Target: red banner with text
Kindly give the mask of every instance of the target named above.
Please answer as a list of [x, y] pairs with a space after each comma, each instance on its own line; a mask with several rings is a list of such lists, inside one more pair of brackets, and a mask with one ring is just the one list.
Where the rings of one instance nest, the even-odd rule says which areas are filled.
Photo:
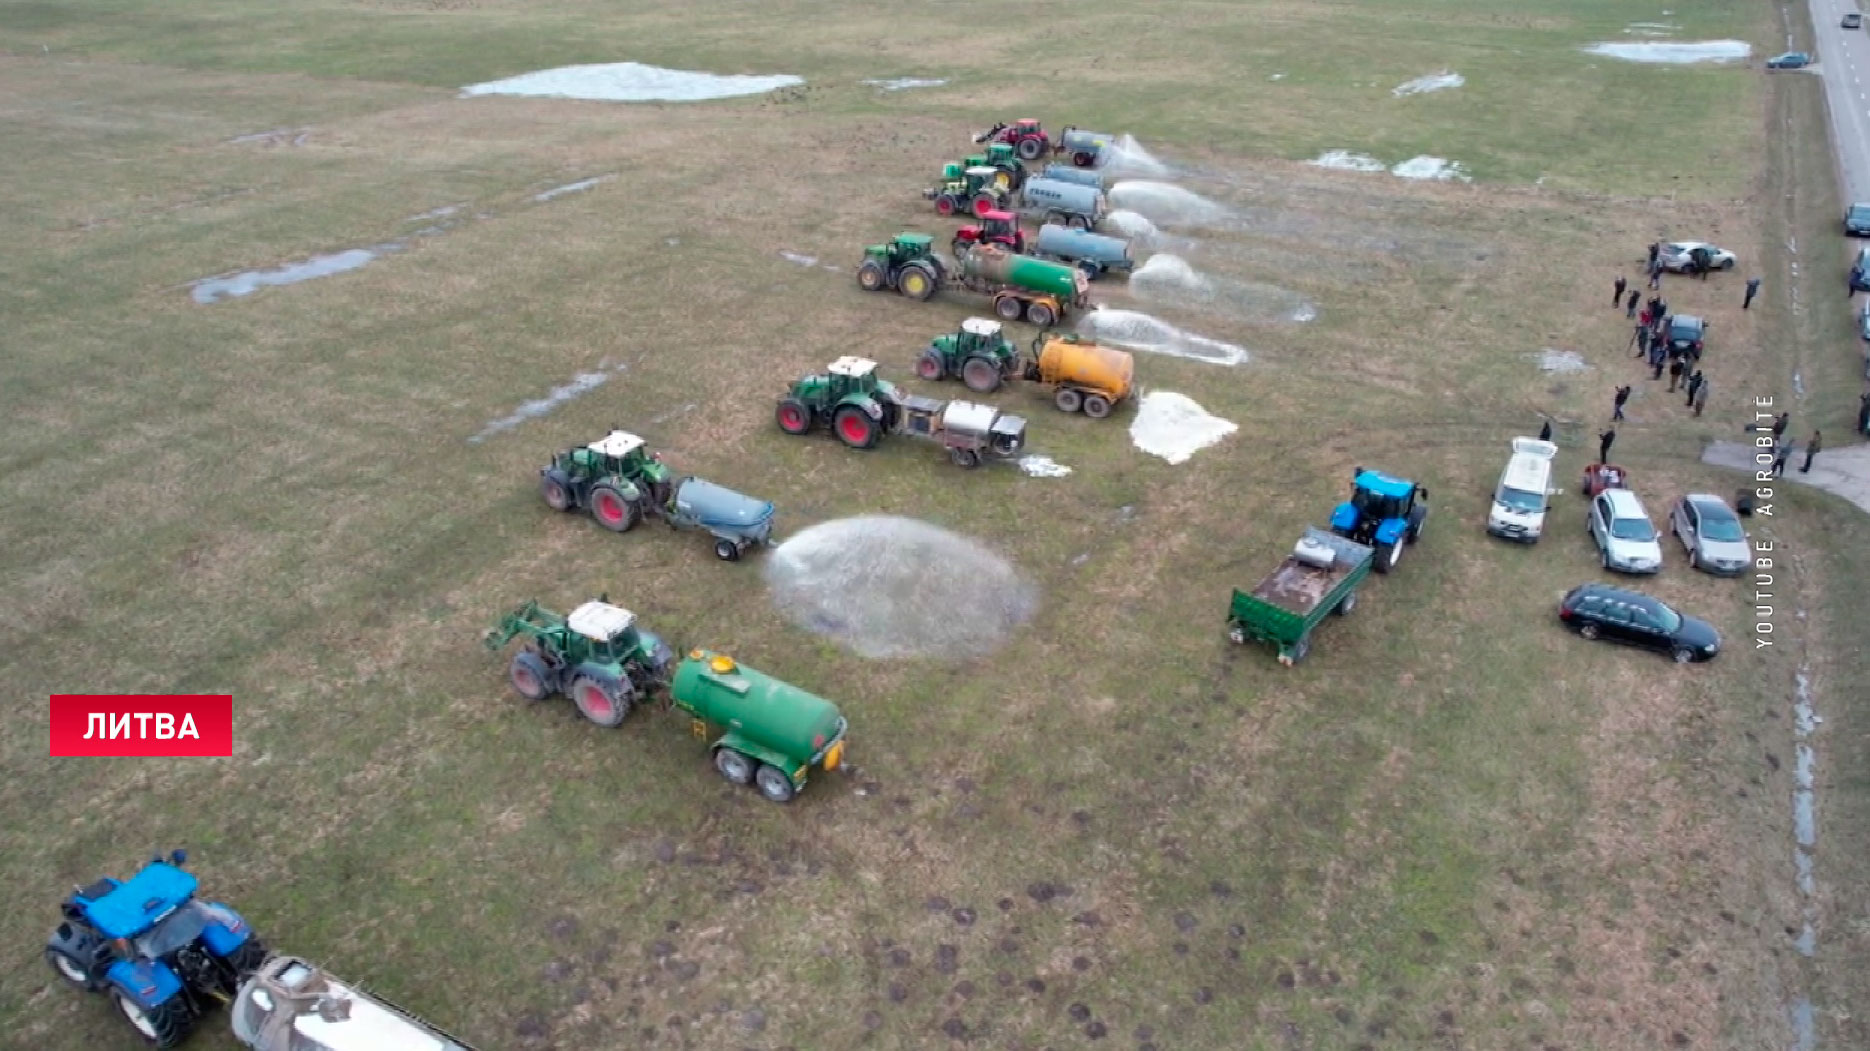
[[224, 757], [233, 754], [232, 695], [98, 695], [66, 694], [50, 696], [50, 757]]

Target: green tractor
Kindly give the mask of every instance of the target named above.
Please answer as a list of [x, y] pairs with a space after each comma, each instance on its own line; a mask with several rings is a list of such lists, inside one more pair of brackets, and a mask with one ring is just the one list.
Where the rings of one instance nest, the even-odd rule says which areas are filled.
[[551, 464], [541, 469], [541, 494], [548, 505], [559, 512], [585, 507], [599, 524], [618, 533], [634, 527], [646, 513], [657, 513], [667, 504], [671, 485], [671, 470], [657, 455], [649, 452], [643, 439], [629, 432], [614, 430], [601, 440], [559, 452]]
[[950, 163], [944, 166], [941, 181], [937, 186], [924, 190], [923, 197], [934, 202], [937, 212], [943, 216], [951, 216], [958, 212], [967, 211], [978, 217], [991, 210], [1005, 210], [1009, 192], [998, 183], [1006, 174], [999, 169], [984, 165], [964, 167], [961, 163]]
[[919, 301], [927, 301], [944, 285], [946, 270], [941, 259], [933, 253], [931, 235], [904, 232], [898, 234], [887, 244], [866, 246], [864, 260], [859, 266], [856, 273], [858, 284], [865, 291], [893, 290]]
[[1028, 173], [1016, 154], [1012, 144], [1001, 142], [987, 144], [984, 154], [972, 155], [962, 158], [965, 168], [985, 167], [995, 169], [996, 173], [990, 180], [991, 184], [1009, 192], [1017, 191], [1027, 177]]
[[565, 617], [530, 602], [505, 615], [482, 639], [487, 649], [497, 652], [518, 635], [529, 639], [509, 664], [509, 680], [515, 691], [533, 702], [558, 694], [569, 696], [583, 716], [602, 727], [614, 727], [622, 723], [631, 710], [667, 686], [673, 673], [674, 652], [661, 638], [638, 627], [633, 612], [613, 605], [604, 597], [581, 604]]
[[934, 337], [917, 362], [916, 373], [921, 379], [934, 382], [953, 376], [959, 377], [968, 389], [977, 393], [988, 393], [998, 389], [1004, 380], [1018, 377], [1022, 373], [1020, 354], [1015, 344], [1004, 336], [1002, 322], [995, 319], [972, 317], [963, 321], [958, 331]]
[[825, 422], [840, 441], [854, 449], [874, 448], [884, 433], [896, 430], [900, 424], [902, 396], [895, 385], [876, 376], [877, 362], [847, 355], [832, 362], [824, 373], [806, 376], [792, 384], [788, 394], [777, 403], [776, 422], [781, 430], [794, 436], [810, 433], [817, 424]]

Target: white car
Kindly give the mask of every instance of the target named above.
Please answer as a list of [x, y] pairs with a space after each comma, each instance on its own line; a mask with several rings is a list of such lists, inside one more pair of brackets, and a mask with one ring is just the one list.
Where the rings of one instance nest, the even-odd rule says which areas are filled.
[[1599, 493], [1593, 500], [1587, 518], [1587, 528], [1600, 551], [1602, 565], [1609, 570], [1633, 574], [1653, 574], [1661, 571], [1662, 551], [1657, 532], [1637, 496], [1630, 489], [1612, 488]]
[[1542, 534], [1549, 498], [1557, 492], [1549, 486], [1557, 447], [1552, 442], [1520, 435], [1512, 440], [1512, 454], [1499, 480], [1488, 512], [1487, 531], [1494, 536], [1530, 543], [1536, 542]]
[[1694, 250], [1698, 248], [1707, 249], [1710, 259], [1710, 270], [1731, 270], [1738, 263], [1734, 253], [1707, 242], [1669, 242], [1662, 245], [1659, 252], [1659, 262], [1664, 269], [1674, 272], [1686, 272], [1692, 263]]

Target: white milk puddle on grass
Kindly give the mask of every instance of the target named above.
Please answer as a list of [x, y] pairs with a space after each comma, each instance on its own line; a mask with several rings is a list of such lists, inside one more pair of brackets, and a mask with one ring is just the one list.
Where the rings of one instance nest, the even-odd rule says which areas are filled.
[[1671, 64], [1683, 64], [1733, 61], [1747, 58], [1751, 52], [1750, 44], [1737, 40], [1716, 40], [1693, 42], [1602, 42], [1582, 49], [1587, 53], [1637, 62]]
[[1048, 457], [1040, 455], [1027, 455], [1021, 457], [1017, 462], [1020, 469], [1028, 476], [1046, 478], [1059, 478], [1072, 474], [1072, 468], [1057, 463]]
[[534, 195], [531, 199], [535, 202], [545, 202], [567, 194], [583, 192], [615, 178], [615, 174], [606, 174], [581, 180], [555, 187]]
[[1387, 170], [1387, 164], [1369, 155], [1340, 149], [1327, 151], [1308, 163], [1312, 165], [1332, 169], [1363, 172], [1379, 172]]
[[529, 420], [541, 417], [605, 383], [614, 374], [624, 371], [627, 365], [620, 364], [612, 367], [607, 362], [599, 366], [609, 371], [592, 371], [579, 374], [568, 383], [555, 387], [544, 397], [524, 402], [508, 415], [490, 422], [478, 433], [468, 438], [468, 442], [477, 444], [494, 435], [514, 428]]
[[630, 62], [559, 67], [463, 87], [461, 97], [500, 95], [614, 101], [695, 101], [753, 95], [803, 84], [803, 78], [793, 75], [721, 75], [702, 72], [669, 69]]
[[948, 83], [947, 79], [943, 78], [938, 79], [903, 77], [891, 79], [866, 79], [861, 82], [866, 85], [877, 87], [884, 91], [897, 91], [920, 88], [939, 87]]
[[1138, 312], [1100, 307], [1079, 316], [1075, 328], [1096, 340], [1135, 350], [1230, 366], [1246, 363], [1251, 357], [1245, 348], [1183, 331], [1153, 316]]
[[388, 243], [365, 248], [351, 249], [331, 254], [315, 255], [307, 259], [270, 269], [245, 271], [192, 281], [192, 297], [197, 304], [208, 304], [249, 295], [264, 287], [282, 286], [359, 269], [384, 254], [401, 250], [404, 246], [400, 243]]
[[1127, 287], [1142, 298], [1173, 304], [1194, 304], [1218, 306], [1247, 320], [1263, 322], [1306, 322], [1317, 318], [1316, 306], [1303, 296], [1277, 286], [1213, 277], [1196, 269], [1178, 255], [1158, 253], [1151, 256], [1131, 274]]
[[1143, 216], [1156, 226], [1185, 224], [1196, 225], [1218, 221], [1228, 216], [1228, 210], [1221, 205], [1199, 194], [1169, 183], [1150, 180], [1120, 180], [1110, 187], [1106, 197], [1113, 208], [1128, 210]]
[[811, 526], [781, 543], [767, 558], [763, 573], [775, 608], [802, 628], [828, 637], [863, 658], [978, 658], [1001, 648], [1038, 609], [1038, 592], [1009, 561], [972, 539], [915, 519], [879, 515], [839, 519]]
[[1444, 90], [1462, 86], [1466, 80], [1461, 74], [1450, 71], [1445, 71], [1439, 74], [1423, 76], [1404, 83], [1392, 89], [1392, 95], [1399, 98], [1419, 94]]
[[1182, 464], [1196, 452], [1218, 442], [1238, 430], [1238, 424], [1211, 415], [1192, 399], [1175, 392], [1159, 391], [1145, 394], [1129, 430], [1133, 443], [1141, 451], [1160, 457], [1171, 464]]

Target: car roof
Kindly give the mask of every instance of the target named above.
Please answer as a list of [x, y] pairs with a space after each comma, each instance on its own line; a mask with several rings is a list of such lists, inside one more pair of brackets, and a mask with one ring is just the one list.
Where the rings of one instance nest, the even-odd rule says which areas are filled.
[[1642, 593], [1629, 590], [1605, 583], [1597, 582], [1587, 582], [1573, 589], [1570, 596], [1579, 597], [1596, 595], [1628, 602], [1659, 603], [1657, 599]]
[[1613, 488], [1602, 491], [1599, 496], [1607, 501], [1615, 517], [1646, 517], [1646, 513], [1639, 499], [1633, 491], [1626, 488]]
[[1718, 495], [1702, 493], [1690, 493], [1683, 498], [1684, 502], [1693, 505], [1704, 513], [1711, 512], [1718, 514], [1723, 514], [1729, 517], [1738, 517], [1733, 509]]
[[1676, 314], [1670, 316], [1670, 324], [1672, 327], [1676, 325], [1691, 326], [1699, 327], [1704, 325], [1703, 320], [1697, 316], [1684, 314]]

